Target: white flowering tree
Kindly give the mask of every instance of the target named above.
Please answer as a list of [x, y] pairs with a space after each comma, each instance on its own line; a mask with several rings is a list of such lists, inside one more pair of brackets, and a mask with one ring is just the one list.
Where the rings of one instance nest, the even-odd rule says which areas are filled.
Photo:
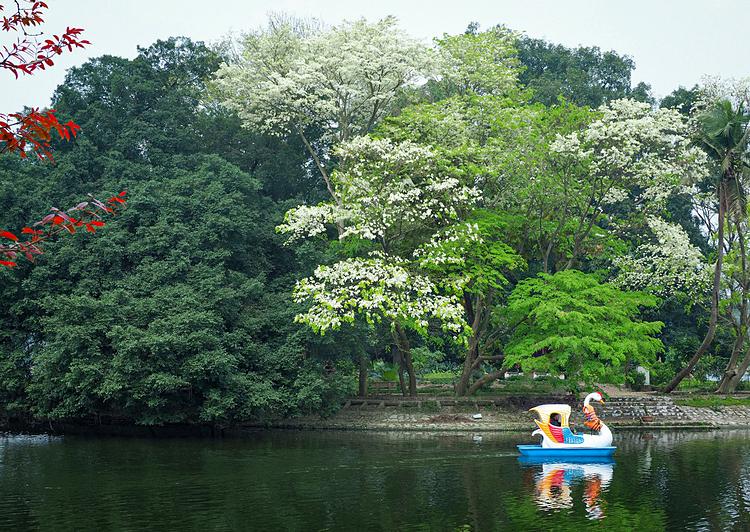
[[474, 186], [464, 184], [427, 148], [408, 142], [397, 143], [389, 140], [358, 136], [336, 149], [341, 165], [330, 177], [338, 201], [291, 209], [277, 230], [289, 236], [289, 241], [324, 235], [327, 226], [338, 224], [341, 229], [338, 239], [359, 242], [368, 253], [317, 268], [311, 277], [299, 281], [293, 294], [297, 301], [309, 305], [307, 310], [295, 318], [320, 334], [360, 319], [372, 324], [386, 323], [391, 329], [401, 365], [409, 377], [408, 393], [416, 395], [416, 381], [406, 328], [425, 334], [431, 324], [438, 324], [453, 337], [462, 341], [469, 332], [459, 294], [463, 283], [462, 278], [435, 280], [428, 269], [421, 267], [420, 259], [436, 231], [460, 222], [475, 206], [480, 194]]
[[701, 250], [692, 243], [684, 229], [678, 224], [670, 223], [657, 216], [646, 216], [646, 224], [653, 238], [641, 242], [632, 253], [615, 257], [613, 262], [618, 271], [614, 281], [615, 285], [625, 289], [643, 290], [662, 297], [667, 297], [678, 293], [686, 295], [691, 302], [703, 300], [710, 290], [711, 282], [711, 269]]
[[[452, 99], [408, 109], [388, 121], [378, 130], [392, 137], [430, 144], [482, 188], [484, 207], [504, 217], [506, 228], [499, 232], [529, 263], [547, 273], [581, 267], [593, 260], [609, 268], [615, 260], [621, 276], [615, 281], [622, 288], [643, 290], [663, 295], [679, 290], [696, 295], [705, 294], [706, 264], [698, 250], [690, 244], [684, 231], [662, 219], [667, 200], [673, 195], [692, 191], [688, 185], [706, 174], [706, 154], [691, 144], [690, 127], [685, 118], [673, 110], [653, 110], [649, 105], [627, 100], [613, 102], [594, 111], [563, 104], [548, 109], [541, 106], [512, 107], [501, 98], [490, 95]], [[475, 384], [484, 382], [501, 373], [498, 366], [474, 383], [468, 381], [470, 370], [487, 359], [475, 352], [466, 361], [458, 392], [475, 390]], [[499, 321], [482, 330], [487, 340], [508, 335], [507, 324]], [[488, 358], [503, 359], [503, 343], [495, 345]], [[480, 315], [472, 307], [485, 308], [482, 304], [466, 307], [469, 324]], [[491, 340], [480, 344], [493, 348]], [[494, 298], [495, 303], [503, 303], [505, 298]], [[634, 249], [628, 253], [629, 241]]]
[[577, 225], [572, 234], [570, 257], [566, 267], [571, 267], [579, 255], [583, 245], [597, 223], [604, 217], [608, 217], [610, 224], [624, 229], [623, 220], [617, 220], [617, 209], [626, 206], [645, 222], [647, 217], [662, 214], [669, 196], [690, 191], [689, 185], [703, 178], [707, 171], [707, 158], [704, 151], [692, 144], [689, 123], [680, 113], [672, 109], [652, 109], [649, 104], [626, 99], [614, 101], [600, 108], [601, 118], [592, 122], [584, 130], [559, 137], [551, 148], [572, 163], [581, 165], [584, 178], [583, 191], [588, 200], [578, 217]]
[[[242, 50], [235, 59], [218, 70], [213, 85], [214, 93], [224, 105], [238, 114], [246, 127], [275, 136], [299, 135], [333, 198], [337, 199], [330, 177], [330, 145], [369, 132], [378, 121], [392, 110], [395, 99], [403, 88], [422, 79], [431, 68], [432, 60], [427, 47], [405, 35], [398, 27], [394, 18], [389, 17], [375, 23], [360, 20], [325, 29], [315, 21], [306, 22], [288, 18], [272, 17], [267, 28], [246, 34], [241, 42]], [[322, 131], [322, 136], [310, 137], [313, 130]]]

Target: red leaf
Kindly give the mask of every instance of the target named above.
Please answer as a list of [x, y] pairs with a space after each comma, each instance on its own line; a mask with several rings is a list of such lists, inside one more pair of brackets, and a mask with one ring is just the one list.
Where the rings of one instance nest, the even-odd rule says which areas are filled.
[[15, 262], [3, 260], [0, 260], [0, 265], [10, 267], [15, 267], [17, 264]]
[[8, 238], [9, 239], [14, 241], [18, 241], [18, 237], [12, 233], [8, 231], [0, 231], [0, 237]]

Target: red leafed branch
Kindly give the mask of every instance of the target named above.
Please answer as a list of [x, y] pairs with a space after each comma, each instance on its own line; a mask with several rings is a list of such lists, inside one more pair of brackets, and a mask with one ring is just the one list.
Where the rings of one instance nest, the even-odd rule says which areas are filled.
[[126, 190], [103, 202], [91, 196], [88, 201], [84, 201], [66, 211], [55, 208], [51, 209], [50, 213], [30, 227], [25, 227], [20, 231], [20, 235], [4, 230], [0, 230], [0, 238], [4, 243], [0, 244], [0, 267], [15, 267], [19, 257], [24, 257], [33, 262], [36, 256], [42, 254], [44, 243], [64, 233], [74, 234], [79, 230], [84, 230], [91, 233], [104, 226], [103, 216], [114, 215], [123, 208], [126, 202]]
[[[41, 30], [44, 20], [44, 13], [48, 6], [44, 1], [15, 0], [13, 11], [8, 15], [5, 4], [0, 3], [0, 31], [14, 34], [12, 43], [0, 45], [0, 70], [10, 71], [17, 79], [20, 73], [30, 75], [39, 70], [43, 70], [54, 65], [54, 58], [59, 55], [90, 44], [89, 40], [81, 39], [82, 29], [69, 26], [63, 33], [46, 38]], [[42, 159], [52, 159], [50, 148], [51, 134], [56, 131], [63, 139], [68, 140], [76, 135], [79, 128], [72, 120], [62, 125], [55, 116], [54, 110], [44, 111], [34, 109], [27, 113], [0, 114], [0, 154], [6, 152], [17, 152], [24, 158], [29, 149]]]
[[52, 159], [50, 142], [54, 131], [64, 140], [69, 140], [77, 135], [80, 127], [72, 121], [65, 123], [60, 123], [56, 116], [54, 110], [41, 111], [33, 109], [26, 114], [16, 113], [8, 115], [0, 113], [0, 154], [7, 152], [18, 152], [22, 158], [27, 157], [27, 148], [29, 148], [41, 159]]
[[[39, 29], [44, 22], [43, 15], [48, 6], [42, 1], [15, 0], [16, 10], [9, 16], [3, 16], [0, 28], [3, 31], [17, 34], [15, 42], [2, 46], [0, 53], [0, 68], [8, 70], [17, 78], [19, 73], [30, 74], [37, 70], [42, 70], [54, 64], [53, 58], [67, 51], [71, 52], [74, 48], [83, 48], [91, 42], [80, 38], [83, 31], [81, 28], [69, 27], [60, 35], [54, 35], [50, 38], [43, 38], [43, 32], [29, 33]], [[0, 12], [5, 12], [5, 7], [0, 3]]]

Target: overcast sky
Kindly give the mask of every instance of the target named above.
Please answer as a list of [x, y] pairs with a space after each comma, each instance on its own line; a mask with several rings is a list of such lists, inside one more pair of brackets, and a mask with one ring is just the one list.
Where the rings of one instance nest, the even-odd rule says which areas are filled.
[[501, 23], [528, 34], [568, 46], [593, 45], [633, 57], [637, 66], [633, 82], [644, 81], [651, 84], [656, 96], [664, 96], [680, 85], [691, 86], [705, 74], [738, 77], [750, 76], [750, 33], [747, 29], [750, 0], [439, 0], [423, 1], [401, 0], [277, 0], [273, 2], [256, 0], [225, 0], [209, 2], [202, 0], [48, 0], [47, 32], [59, 32], [67, 25], [83, 28], [93, 46], [60, 59], [54, 68], [17, 81], [9, 74], [0, 74], [0, 110], [7, 112], [30, 106], [46, 106], [54, 88], [63, 81], [66, 69], [90, 58], [105, 54], [134, 57], [138, 46], [146, 46], [158, 39], [178, 35], [213, 42], [227, 33], [260, 26], [270, 11], [281, 11], [301, 16], [317, 17], [330, 24], [363, 17], [372, 21], [394, 14], [408, 33], [426, 41], [441, 34], [462, 32], [470, 21], [478, 21], [483, 29]]

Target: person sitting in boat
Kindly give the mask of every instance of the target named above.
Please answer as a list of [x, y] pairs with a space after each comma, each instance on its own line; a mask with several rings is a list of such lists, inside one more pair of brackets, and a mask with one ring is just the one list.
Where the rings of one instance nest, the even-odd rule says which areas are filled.
[[561, 427], [561, 423], [560, 416], [558, 413], [553, 413], [550, 417], [550, 425], [556, 426], [557, 427]]

